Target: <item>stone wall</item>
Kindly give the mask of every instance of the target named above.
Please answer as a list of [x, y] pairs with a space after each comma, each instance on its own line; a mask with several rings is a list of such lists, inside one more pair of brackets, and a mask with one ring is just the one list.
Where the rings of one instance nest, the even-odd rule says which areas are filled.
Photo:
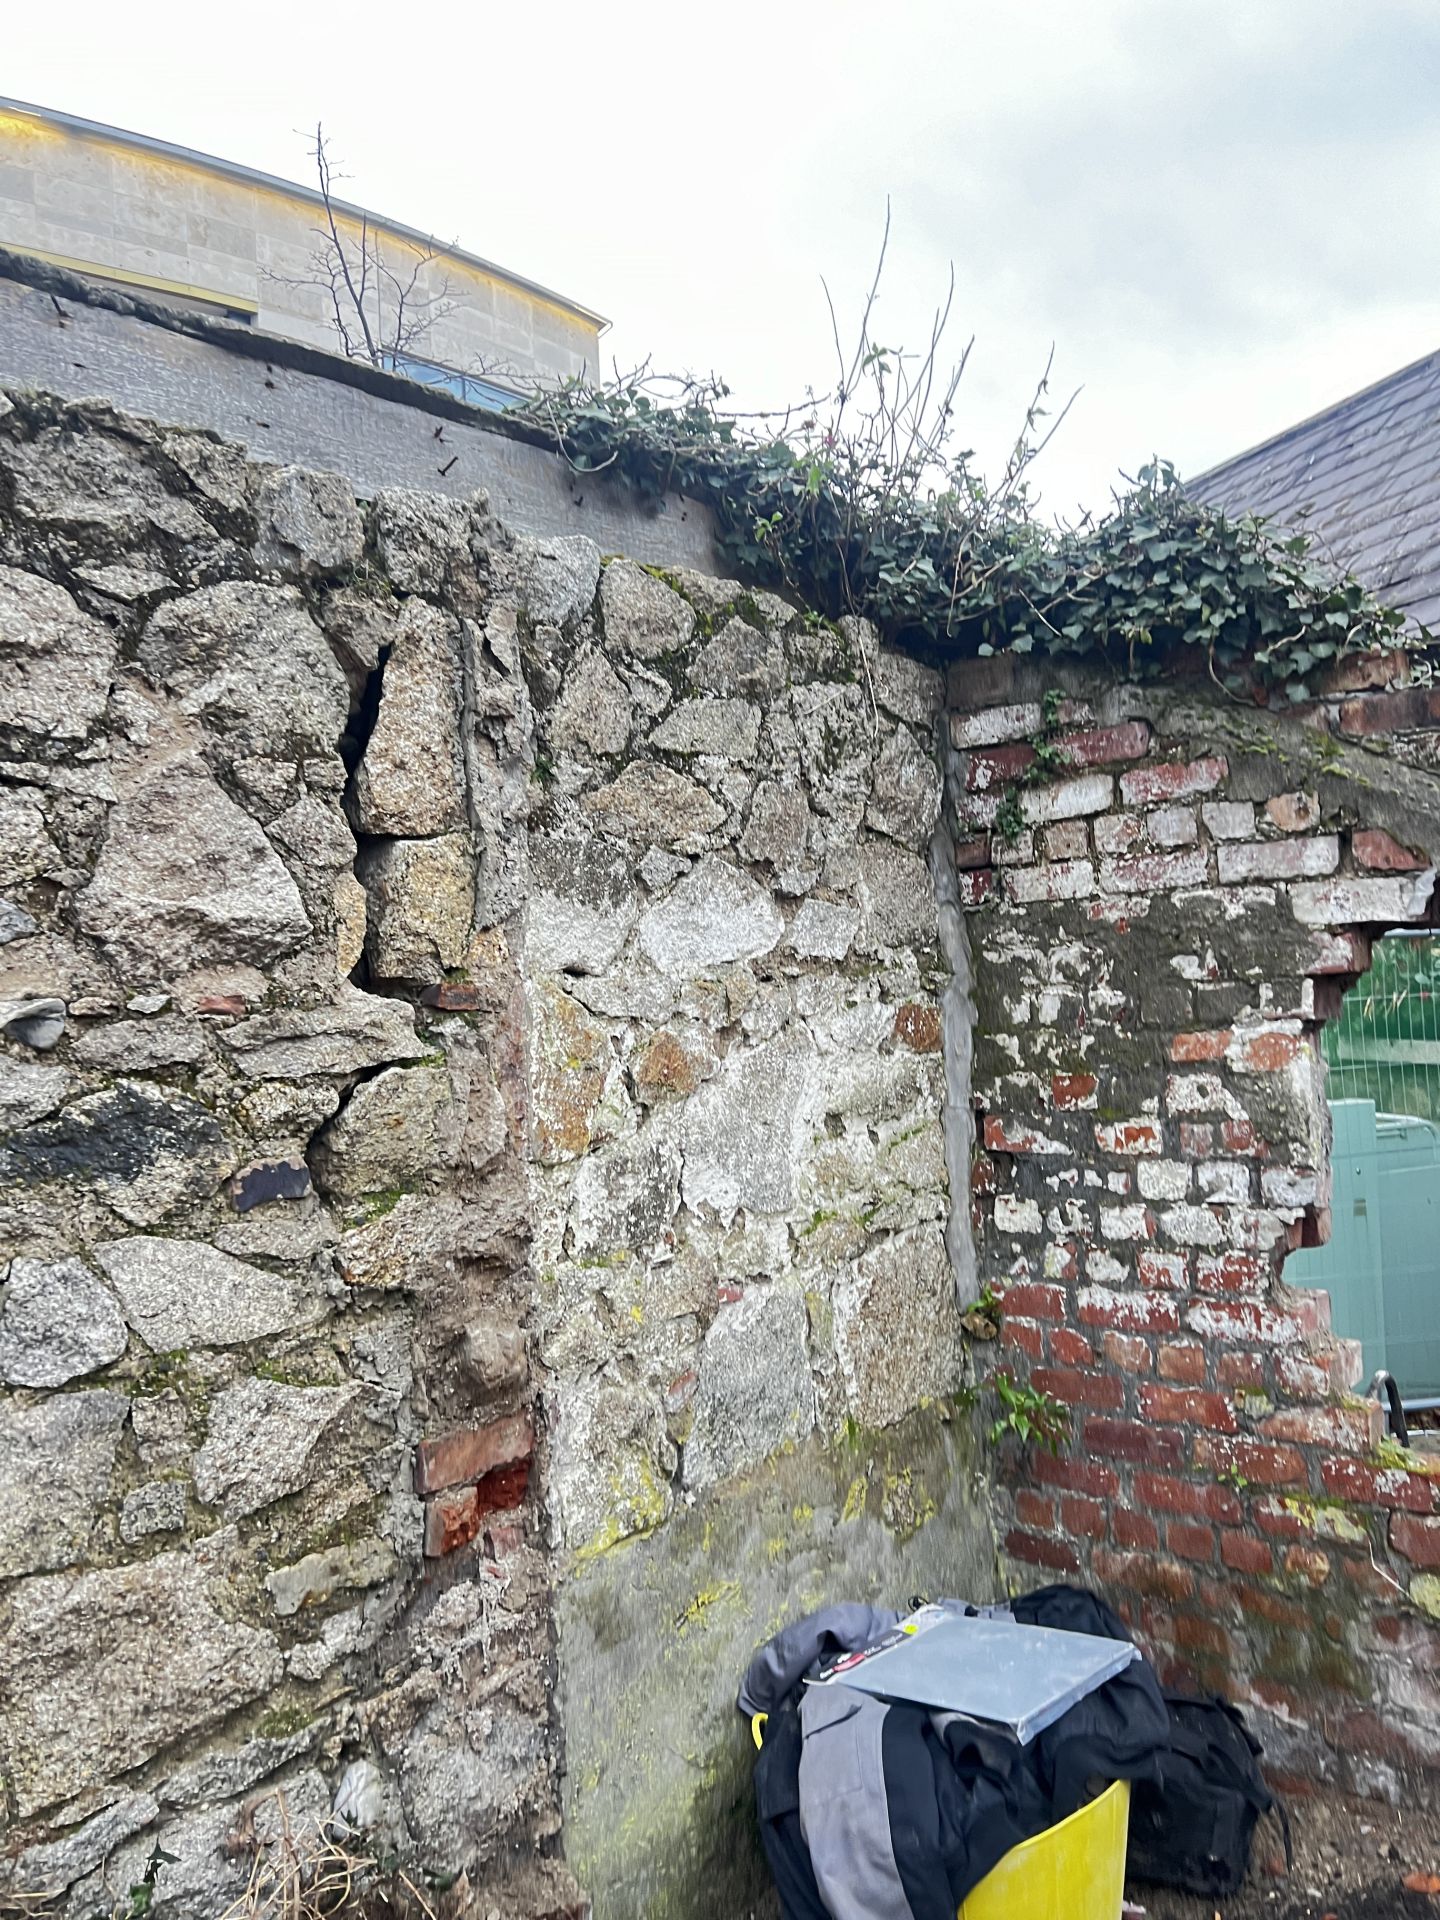
[[363, 503], [339, 477], [258, 465], [212, 436], [17, 393], [0, 403], [0, 1279], [0, 1740], [6, 1873], [82, 1917], [148, 1886], [151, 1914], [213, 1920], [259, 1869], [283, 1864], [285, 1827], [312, 1840], [333, 1813], [469, 1912], [578, 1913], [566, 1853], [606, 1914], [747, 1912], [761, 1888], [734, 1685], [758, 1638], [821, 1598], [994, 1590], [995, 1550], [968, 1422], [954, 1404], [965, 1362], [947, 1243], [969, 1250], [947, 1177], [967, 1138], [953, 1033], [956, 913], [939, 914], [926, 854], [940, 807], [937, 675], [762, 594], [602, 557], [590, 540], [513, 537], [472, 500], [385, 489]]
[[1175, 1684], [1226, 1689], [1258, 1713], [1277, 1767], [1395, 1793], [1396, 1769], [1440, 1759], [1440, 1631], [1440, 1484], [1434, 1465], [1382, 1444], [1379, 1407], [1357, 1397], [1359, 1346], [1331, 1337], [1326, 1295], [1284, 1286], [1285, 1252], [1328, 1235], [1329, 1131], [1318, 1030], [1367, 963], [1372, 934], [1432, 922], [1440, 828], [1440, 700], [1426, 688], [1389, 684], [1385, 662], [1359, 662], [1323, 701], [1282, 719], [1184, 683], [1159, 692], [1073, 674], [1045, 698], [1041, 675], [1012, 660], [957, 666], [950, 675], [950, 804], [976, 952], [975, 1094], [982, 1136], [972, 1181], [982, 1277], [1003, 1299], [1003, 1361], [1072, 1410], [1072, 1443], [1058, 1456], [1009, 1460], [1005, 1547], [1021, 1579], [1086, 1576], [1124, 1606]]

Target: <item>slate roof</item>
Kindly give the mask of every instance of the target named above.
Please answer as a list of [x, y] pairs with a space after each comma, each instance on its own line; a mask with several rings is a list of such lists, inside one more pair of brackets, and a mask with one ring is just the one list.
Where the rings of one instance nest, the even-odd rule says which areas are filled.
[[1318, 554], [1355, 573], [1380, 598], [1440, 634], [1440, 355], [1437, 351], [1250, 450], [1186, 482], [1187, 492], [1234, 515], [1248, 511], [1274, 520], [1280, 528], [1310, 533]]

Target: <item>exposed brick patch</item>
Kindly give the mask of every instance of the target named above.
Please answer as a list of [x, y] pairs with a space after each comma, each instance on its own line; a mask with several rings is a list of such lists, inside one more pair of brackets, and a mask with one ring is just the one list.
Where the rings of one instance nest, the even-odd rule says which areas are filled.
[[1145, 721], [1132, 721], [1113, 726], [1086, 730], [1061, 736], [1053, 744], [1062, 764], [1073, 767], [1091, 767], [1143, 757], [1149, 750], [1152, 730]]
[[1022, 1352], [1033, 1360], [1042, 1360], [1044, 1356], [1044, 1331], [1040, 1324], [1032, 1320], [1020, 1320], [1007, 1316], [1001, 1326], [1001, 1346], [1008, 1351]]
[[533, 1428], [528, 1414], [517, 1414], [479, 1427], [458, 1429], [435, 1441], [423, 1441], [418, 1448], [415, 1466], [415, 1490], [422, 1495], [476, 1482], [497, 1468], [528, 1460], [533, 1449]]
[[1028, 745], [1007, 745], [972, 753], [968, 763], [965, 782], [967, 790], [973, 792], [986, 792], [1005, 787], [1025, 774], [1035, 763], [1037, 756], [1034, 748]]
[[957, 871], [970, 871], [990, 866], [992, 857], [992, 843], [990, 834], [984, 833], [956, 843], [954, 849], [954, 859]]
[[942, 1037], [939, 1009], [931, 1004], [907, 1003], [897, 1008], [893, 1026], [893, 1036], [899, 1044], [914, 1052], [924, 1054], [939, 1054], [942, 1048]]
[[1083, 1334], [1067, 1327], [1056, 1327], [1049, 1333], [1049, 1344], [1051, 1359], [1066, 1367], [1089, 1367], [1094, 1365], [1097, 1357], [1093, 1342]]
[[1104, 1287], [1090, 1286], [1080, 1290], [1078, 1297], [1079, 1318], [1083, 1324], [1114, 1328], [1122, 1331], [1167, 1333], [1180, 1331], [1180, 1311], [1177, 1302], [1168, 1296], [1142, 1293], [1120, 1293]]
[[1215, 1551], [1215, 1536], [1212, 1528], [1187, 1521], [1170, 1521], [1166, 1529], [1166, 1542], [1170, 1552], [1178, 1558], [1208, 1564], [1213, 1560]]
[[1017, 1517], [1025, 1526], [1046, 1531], [1053, 1527], [1055, 1515], [1055, 1503], [1053, 1499], [1036, 1493], [1028, 1489], [1022, 1489], [1015, 1495], [1015, 1509]]
[[1135, 1477], [1135, 1495], [1147, 1509], [1194, 1518], [1203, 1518], [1238, 1527], [1243, 1517], [1242, 1503], [1234, 1492], [1215, 1484], [1147, 1473], [1137, 1473]]

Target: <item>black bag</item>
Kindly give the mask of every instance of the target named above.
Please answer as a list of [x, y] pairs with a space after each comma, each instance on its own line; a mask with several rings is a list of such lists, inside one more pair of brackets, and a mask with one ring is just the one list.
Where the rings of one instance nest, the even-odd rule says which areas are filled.
[[1170, 1747], [1161, 1756], [1161, 1783], [1137, 1782], [1132, 1799], [1127, 1870], [1130, 1876], [1212, 1897], [1232, 1894], [1240, 1888], [1247, 1874], [1253, 1831], [1261, 1816], [1276, 1807], [1282, 1823], [1287, 1862], [1291, 1860], [1290, 1831], [1286, 1812], [1264, 1781], [1258, 1762], [1262, 1751], [1237, 1709], [1217, 1695], [1202, 1699], [1168, 1692], [1165, 1697], [1170, 1717]]

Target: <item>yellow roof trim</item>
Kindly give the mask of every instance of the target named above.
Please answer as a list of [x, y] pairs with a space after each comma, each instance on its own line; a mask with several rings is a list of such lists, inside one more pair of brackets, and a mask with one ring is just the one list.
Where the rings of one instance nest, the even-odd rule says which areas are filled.
[[258, 316], [260, 310], [258, 302], [245, 296], [218, 292], [211, 288], [172, 281], [162, 277], [51, 252], [25, 243], [15, 245], [16, 252], [66, 270], [107, 280], [142, 289], [196, 299], [226, 310]]

